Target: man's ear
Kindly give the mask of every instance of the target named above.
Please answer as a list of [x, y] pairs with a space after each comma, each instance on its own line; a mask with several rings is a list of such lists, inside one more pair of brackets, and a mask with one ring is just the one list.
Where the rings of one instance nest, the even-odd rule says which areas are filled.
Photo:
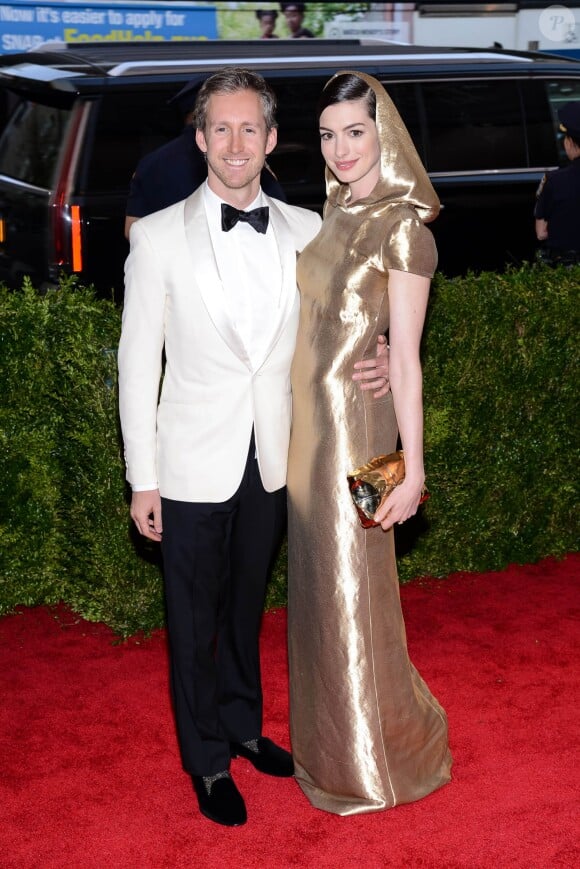
[[197, 128], [195, 132], [195, 139], [196, 143], [200, 149], [204, 154], [207, 152], [207, 145], [204, 133], [202, 129]]
[[267, 156], [273, 151], [276, 146], [277, 142], [277, 128], [272, 128], [269, 132], [267, 138], [265, 152]]

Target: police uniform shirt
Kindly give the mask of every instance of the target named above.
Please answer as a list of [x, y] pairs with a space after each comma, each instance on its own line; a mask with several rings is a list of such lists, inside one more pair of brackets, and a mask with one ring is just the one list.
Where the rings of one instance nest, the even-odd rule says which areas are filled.
[[182, 200], [189, 196], [206, 177], [205, 161], [195, 143], [193, 126], [186, 126], [179, 136], [142, 158], [132, 178], [126, 211], [129, 216], [142, 217]]
[[[191, 125], [187, 125], [179, 136], [144, 157], [139, 163], [131, 181], [126, 210], [126, 215], [137, 218], [142, 217], [187, 198], [207, 178], [207, 167], [204, 158], [195, 141], [195, 128]], [[286, 201], [286, 197], [282, 188], [272, 173], [265, 169], [261, 172], [261, 186], [265, 193], [282, 201]]]
[[547, 174], [543, 180], [538, 191], [534, 214], [535, 218], [545, 220], [548, 225], [547, 247], [556, 251], [580, 251], [580, 156], [566, 166]]

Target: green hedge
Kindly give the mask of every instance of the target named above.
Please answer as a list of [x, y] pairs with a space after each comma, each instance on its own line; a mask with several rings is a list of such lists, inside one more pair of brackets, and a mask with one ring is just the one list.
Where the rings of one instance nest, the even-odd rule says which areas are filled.
[[429, 531], [418, 536], [412, 551], [401, 558], [399, 568], [403, 582], [420, 574], [441, 576], [456, 570], [500, 569], [510, 563], [533, 562], [546, 555], [561, 555], [578, 547], [577, 472], [578, 450], [578, 293], [580, 270], [528, 267], [499, 275], [487, 273], [448, 280], [436, 279], [425, 330], [424, 351], [426, 469], [432, 497], [423, 508]]
[[2, 445], [1, 494], [3, 508], [0, 529], [3, 543], [0, 556], [0, 612], [8, 612], [18, 604], [35, 605], [63, 600], [87, 619], [106, 622], [122, 637], [157, 626], [164, 621], [158, 551], [135, 540], [130, 526], [117, 415], [116, 376], [116, 351], [120, 330], [120, 313], [112, 302], [96, 300], [92, 292], [68, 280], [57, 290], [40, 297], [28, 283], [18, 294], [2, 289], [0, 297], [0, 387], [6, 399], [0, 412]]
[[[397, 529], [401, 582], [422, 575], [444, 576], [453, 571], [496, 569], [513, 562], [530, 562], [547, 555], [561, 555], [577, 547], [576, 488], [578, 362], [576, 348], [579, 270], [528, 267], [502, 275], [485, 274], [435, 282], [424, 339], [426, 434], [426, 461], [431, 497], [416, 519]], [[4, 398], [0, 412], [1, 466], [0, 614], [12, 611], [18, 605], [52, 604], [62, 600], [87, 619], [106, 622], [122, 637], [163, 624], [163, 604], [158, 547], [141, 542], [130, 525], [117, 415], [115, 354], [120, 328], [120, 312], [112, 302], [97, 300], [91, 290], [65, 279], [59, 289], [40, 296], [28, 283], [17, 293], [0, 288], [0, 386]], [[286, 550], [281, 551], [267, 602], [268, 607], [284, 605], [286, 595]]]

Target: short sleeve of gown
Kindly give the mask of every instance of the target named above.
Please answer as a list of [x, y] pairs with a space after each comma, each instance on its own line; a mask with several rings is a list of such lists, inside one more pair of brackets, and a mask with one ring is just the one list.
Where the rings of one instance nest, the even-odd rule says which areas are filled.
[[437, 266], [437, 251], [434, 239], [432, 234], [419, 217], [413, 214], [399, 217], [391, 226], [383, 245], [383, 261], [385, 268], [398, 270], [432, 278]]

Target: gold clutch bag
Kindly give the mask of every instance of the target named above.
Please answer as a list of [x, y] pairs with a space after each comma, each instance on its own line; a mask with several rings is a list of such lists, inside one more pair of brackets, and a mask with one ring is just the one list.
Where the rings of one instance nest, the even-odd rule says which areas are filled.
[[[377, 456], [364, 465], [356, 469], [347, 475], [347, 479], [352, 499], [357, 511], [360, 522], [363, 528], [375, 527], [380, 523], [374, 522], [374, 514], [381, 504], [388, 496], [405, 478], [405, 470], [404, 455], [402, 449], [387, 455]], [[420, 503], [428, 499], [428, 492], [424, 488]]]

